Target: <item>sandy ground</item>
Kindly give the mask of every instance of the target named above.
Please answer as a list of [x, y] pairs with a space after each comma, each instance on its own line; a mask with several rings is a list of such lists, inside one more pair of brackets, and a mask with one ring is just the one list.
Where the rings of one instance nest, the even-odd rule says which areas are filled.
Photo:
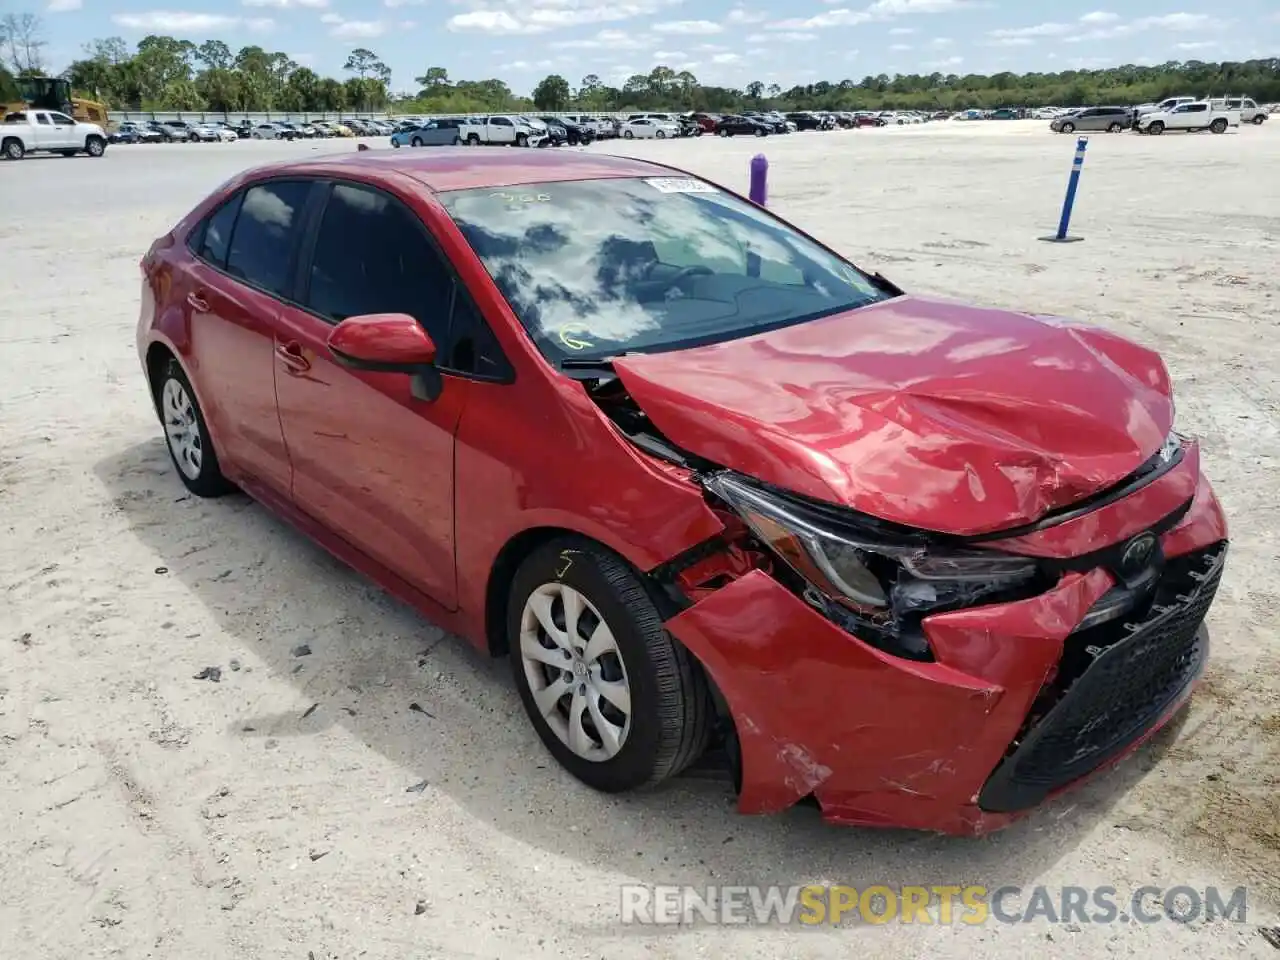
[[[140, 253], [193, 203], [232, 173], [259, 162], [355, 146], [259, 143], [113, 148], [103, 160], [36, 159], [0, 165], [0, 627], [0, 956], [8, 960], [91, 958], [682, 958], [989, 957], [1276, 957], [1255, 926], [1275, 923], [1280, 879], [1280, 743], [1276, 459], [1280, 452], [1280, 350], [1275, 337], [1280, 239], [1280, 121], [1226, 135], [1093, 136], [1072, 229], [1086, 242], [1059, 246], [1035, 240], [1055, 227], [1074, 142], [1035, 123], [957, 124], [747, 140], [602, 145], [592, 148], [659, 157], [745, 190], [749, 157], [763, 146], [771, 162], [771, 206], [909, 289], [1095, 320], [1163, 350], [1176, 381], [1180, 427], [1203, 437], [1207, 464], [1233, 522], [1233, 557], [1211, 620], [1215, 645], [1210, 683], [1175, 728], [1116, 772], [1005, 832], [980, 841], [826, 827], [806, 808], [768, 819], [738, 817], [724, 783], [688, 777], [652, 795], [607, 799], [578, 786], [543, 753], [499, 662], [487, 662], [362, 581], [250, 501], [194, 501], [172, 474], [133, 353]], [[1248, 924], [859, 926], [834, 930], [623, 928], [618, 919], [622, 883], [1052, 884], [1250, 886]], [[223, 669], [220, 684], [192, 679], [207, 665]]]

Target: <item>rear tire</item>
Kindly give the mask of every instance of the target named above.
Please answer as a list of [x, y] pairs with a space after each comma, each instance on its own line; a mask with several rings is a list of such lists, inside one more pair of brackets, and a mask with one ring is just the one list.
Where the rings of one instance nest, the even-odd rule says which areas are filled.
[[22, 142], [15, 138], [9, 138], [0, 143], [0, 153], [2, 153], [5, 159], [12, 160], [22, 160], [25, 156], [25, 148]]
[[153, 384], [155, 399], [171, 460], [182, 482], [191, 493], [202, 498], [213, 498], [232, 492], [235, 488], [223, 475], [201, 410], [188, 378], [177, 360], [172, 358]]
[[547, 749], [568, 772], [595, 790], [617, 793], [656, 783], [678, 774], [701, 755], [709, 741], [715, 714], [706, 678], [692, 655], [665, 631], [661, 618], [639, 576], [622, 559], [594, 543], [574, 536], [550, 541], [527, 558], [513, 577], [506, 625], [515, 683], [528, 717]]
[[1223, 118], [1218, 118], [1211, 123], [1209, 129], [1215, 134], [1221, 134], [1225, 132], [1228, 126], [1227, 120]]
[[467, 144], [470, 146], [478, 146], [480, 143], [480, 137], [476, 134], [470, 134], [467, 139]]

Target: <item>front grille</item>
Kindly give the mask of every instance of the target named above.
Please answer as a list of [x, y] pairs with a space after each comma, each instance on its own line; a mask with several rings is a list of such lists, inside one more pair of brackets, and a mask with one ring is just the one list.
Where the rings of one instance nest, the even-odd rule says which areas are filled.
[[1006, 812], [1033, 807], [1055, 790], [1088, 773], [1120, 753], [1144, 734], [1200, 673], [1207, 655], [1207, 641], [1200, 628], [1218, 589], [1228, 544], [1223, 543], [1168, 561], [1144, 617], [1137, 622], [1113, 622], [1073, 633], [1066, 641], [1057, 676], [1032, 709], [1027, 725], [979, 795], [978, 805], [989, 812]]

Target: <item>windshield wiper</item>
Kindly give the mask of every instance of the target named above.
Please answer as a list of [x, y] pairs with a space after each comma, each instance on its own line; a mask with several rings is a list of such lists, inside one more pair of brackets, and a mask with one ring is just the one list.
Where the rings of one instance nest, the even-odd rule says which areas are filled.
[[591, 370], [612, 371], [614, 362], [618, 358], [635, 355], [638, 351], [623, 351], [606, 357], [584, 358], [569, 357], [560, 361], [560, 368], [566, 370]]

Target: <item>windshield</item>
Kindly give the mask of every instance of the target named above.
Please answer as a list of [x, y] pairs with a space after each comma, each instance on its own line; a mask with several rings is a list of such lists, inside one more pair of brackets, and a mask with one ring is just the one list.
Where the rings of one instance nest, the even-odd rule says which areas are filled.
[[444, 192], [438, 195], [538, 348], [551, 362], [612, 356], [625, 351], [659, 351], [730, 339], [823, 316], [889, 298], [871, 278], [749, 203], [698, 179], [665, 177], [540, 183], [505, 189], [474, 189]]

